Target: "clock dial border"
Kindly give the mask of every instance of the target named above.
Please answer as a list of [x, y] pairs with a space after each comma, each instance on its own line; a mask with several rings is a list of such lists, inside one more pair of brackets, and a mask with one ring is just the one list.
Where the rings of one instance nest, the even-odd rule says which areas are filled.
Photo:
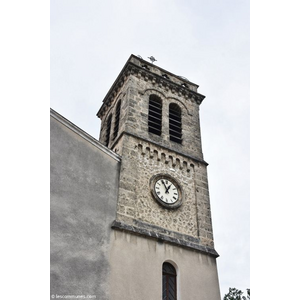
[[[182, 205], [183, 199], [183, 192], [181, 186], [177, 180], [173, 177], [168, 174], [164, 174], [160, 173], [161, 174], [154, 175], [150, 180], [150, 187], [151, 193], [152, 195], [159, 204], [165, 208], [167, 208], [172, 209], [177, 208]], [[156, 182], [160, 180], [161, 179], [165, 179], [171, 182], [176, 188], [178, 192], [178, 200], [173, 203], [167, 203], [160, 199], [160, 197], [156, 194], [155, 187]]]

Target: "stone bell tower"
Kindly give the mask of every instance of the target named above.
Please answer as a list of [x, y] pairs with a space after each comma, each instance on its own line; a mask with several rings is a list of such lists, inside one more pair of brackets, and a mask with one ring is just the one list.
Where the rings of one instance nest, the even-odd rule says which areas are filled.
[[[118, 199], [115, 221], [111, 224], [113, 237], [111, 264], [112, 299], [201, 299], [220, 300], [216, 260], [218, 256], [214, 246], [206, 163], [203, 158], [200, 130], [199, 106], [205, 97], [197, 92], [198, 86], [184, 78], [173, 74], [132, 54], [107, 94], [97, 115], [101, 120], [100, 142], [122, 157], [119, 181]], [[135, 275], [142, 270], [148, 275], [146, 281]], [[118, 298], [119, 292], [123, 298]]]

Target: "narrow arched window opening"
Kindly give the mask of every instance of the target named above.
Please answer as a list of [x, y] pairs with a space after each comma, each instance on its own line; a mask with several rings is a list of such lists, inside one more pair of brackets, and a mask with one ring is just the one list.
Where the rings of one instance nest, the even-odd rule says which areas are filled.
[[112, 115], [109, 115], [107, 122], [106, 133], [106, 137], [105, 144], [108, 148], [110, 138], [111, 124], [112, 119]]
[[148, 123], [148, 131], [152, 133], [157, 135], [161, 135], [162, 119], [162, 103], [161, 99], [157, 96], [155, 95], [151, 95], [149, 99], [149, 104]]
[[119, 129], [120, 116], [121, 102], [122, 101], [119, 101], [116, 108], [115, 117], [114, 129], [113, 138], [114, 140], [117, 137]]
[[176, 275], [176, 271], [174, 267], [169, 263], [164, 262], [163, 265], [162, 271], [163, 275], [162, 290], [163, 297], [161, 298], [164, 300], [177, 300], [177, 290]]
[[180, 144], [182, 143], [182, 124], [181, 111], [180, 107], [176, 104], [175, 103], [171, 103], [169, 106], [169, 130], [170, 140]]

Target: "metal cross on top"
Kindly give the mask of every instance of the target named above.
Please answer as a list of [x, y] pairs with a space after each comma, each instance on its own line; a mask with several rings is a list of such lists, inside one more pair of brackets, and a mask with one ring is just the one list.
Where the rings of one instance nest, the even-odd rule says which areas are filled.
[[152, 56], [151, 56], [149, 57], [147, 57], [151, 60], [152, 64], [154, 61], [158, 61]]

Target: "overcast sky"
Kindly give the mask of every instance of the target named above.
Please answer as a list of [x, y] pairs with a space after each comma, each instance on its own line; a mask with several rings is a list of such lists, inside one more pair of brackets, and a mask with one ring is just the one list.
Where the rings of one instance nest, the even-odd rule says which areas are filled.
[[217, 260], [220, 285], [222, 297], [230, 287], [235, 287], [244, 291], [250, 287], [249, 254], [249, 109], [249, 0], [239, 0], [213, 1], [195, 0], [184, 1], [174, 0], [122, 0], [101, 1], [97, 0], [51, 0], [50, 51], [51, 58], [50, 71], [50, 87], [51, 107], [62, 115], [94, 137], [98, 139], [101, 121], [95, 116], [104, 97], [131, 54], [140, 55], [145, 59], [152, 55], [157, 59], [156, 65], [178, 75], [182, 76], [199, 85], [198, 92], [206, 96], [200, 107], [201, 130], [204, 158], [209, 164], [208, 169], [215, 247], [220, 256]]

